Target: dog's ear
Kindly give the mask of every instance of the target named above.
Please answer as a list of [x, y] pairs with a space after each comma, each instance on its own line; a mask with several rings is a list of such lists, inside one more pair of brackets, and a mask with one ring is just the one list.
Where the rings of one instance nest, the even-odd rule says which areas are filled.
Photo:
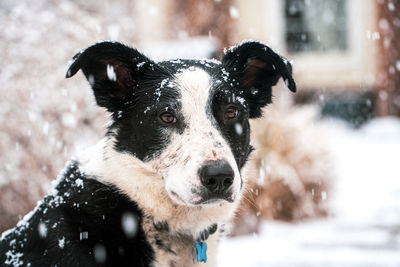
[[272, 102], [272, 86], [276, 85], [281, 76], [284, 80], [286, 85], [292, 92], [296, 92], [296, 85], [292, 75], [292, 68], [290, 63], [284, 58], [277, 54], [270, 47], [258, 42], [246, 42], [226, 51], [222, 59], [222, 67], [228, 72], [232, 82], [238, 83], [239, 87], [244, 90], [243, 95], [248, 100], [250, 108], [250, 118], [260, 117], [262, 113], [261, 108]]
[[68, 70], [66, 76], [68, 78], [73, 76], [81, 69], [92, 87], [98, 105], [106, 108], [111, 112], [123, 109], [124, 105], [129, 102], [135, 92], [135, 88], [139, 86], [140, 80], [146, 72], [153, 71], [157, 64], [136, 50], [116, 42], [101, 42], [87, 48], [74, 56], [73, 61]]

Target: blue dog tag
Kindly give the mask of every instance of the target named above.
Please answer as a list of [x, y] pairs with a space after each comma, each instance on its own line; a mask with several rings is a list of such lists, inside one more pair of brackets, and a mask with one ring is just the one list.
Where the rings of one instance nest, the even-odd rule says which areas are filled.
[[200, 262], [202, 261], [206, 263], [207, 261], [207, 243], [197, 242], [196, 245], [197, 257], [197, 261]]

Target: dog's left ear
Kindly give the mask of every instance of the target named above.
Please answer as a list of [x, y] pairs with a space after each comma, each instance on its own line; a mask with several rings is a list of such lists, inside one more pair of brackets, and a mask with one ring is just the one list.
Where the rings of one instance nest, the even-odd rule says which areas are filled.
[[292, 75], [292, 68], [290, 63], [267, 46], [258, 42], [246, 42], [228, 50], [222, 58], [222, 66], [229, 74], [230, 82], [238, 83], [239, 87], [244, 89], [243, 95], [249, 103], [250, 109], [250, 118], [256, 118], [262, 116], [261, 108], [272, 102], [272, 86], [276, 85], [279, 79], [282, 77], [286, 85], [292, 92], [296, 92], [296, 85]]

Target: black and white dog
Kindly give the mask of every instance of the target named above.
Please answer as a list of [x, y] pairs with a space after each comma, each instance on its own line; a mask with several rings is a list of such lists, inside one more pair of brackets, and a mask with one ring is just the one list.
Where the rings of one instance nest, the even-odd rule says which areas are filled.
[[92, 87], [97, 104], [110, 112], [112, 119], [105, 138], [95, 146], [67, 164], [53, 188], [31, 213], [25, 216], [15, 228], [4, 233], [0, 240], [0, 263], [6, 266], [215, 266], [217, 241], [225, 222], [232, 217], [239, 202], [244, 181], [241, 171], [251, 151], [249, 121], [262, 115], [261, 108], [271, 102], [271, 88], [282, 77], [290, 90], [294, 92], [297, 88], [292, 77], [291, 64], [260, 42], [245, 42], [226, 51], [221, 61], [213, 60], [173, 60], [156, 63], [134, 49], [116, 42], [100, 42], [77, 54], [65, 77], [71, 77], [81, 69]]

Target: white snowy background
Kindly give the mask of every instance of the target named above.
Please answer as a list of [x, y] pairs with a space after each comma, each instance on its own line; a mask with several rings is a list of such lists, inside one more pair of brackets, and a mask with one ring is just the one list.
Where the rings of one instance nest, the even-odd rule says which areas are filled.
[[[39, 0], [34, 2], [26, 0], [17, 1], [1, 0], [0, 5], [0, 184], [4, 184], [13, 179], [24, 177], [28, 191], [21, 194], [34, 199], [48, 189], [48, 176], [54, 177], [65, 161], [80, 150], [95, 143], [102, 136], [107, 116], [96, 107], [88, 85], [82, 76], [68, 80], [63, 79], [70, 58], [81, 49], [99, 40], [117, 39], [129, 44], [134, 43], [139, 25], [133, 23], [129, 10], [134, 5], [129, 1], [120, 1], [115, 5], [107, 0], [102, 8], [93, 1]], [[248, 266], [335, 266], [339, 267], [380, 266], [400, 266], [400, 118], [376, 118], [356, 131], [343, 122], [328, 120], [322, 120], [326, 140], [335, 162], [335, 179], [332, 193], [327, 196], [331, 214], [328, 218], [291, 223], [272, 221], [262, 223], [261, 231], [257, 234], [223, 239], [218, 256], [220, 267]], [[200, 38], [194, 44], [189, 42], [168, 42], [171, 48], [166, 52], [162, 49], [166, 44], [160, 42], [143, 47], [148, 54], [153, 54], [156, 58], [171, 57], [168, 53], [174, 50], [181, 53], [192, 52], [195, 45], [199, 46], [198, 55], [207, 54], [210, 49], [210, 41]], [[14, 203], [13, 208], [2, 207], [1, 212], [10, 212], [23, 204]], [[238, 10], [233, 7], [230, 15], [238, 19]]]

